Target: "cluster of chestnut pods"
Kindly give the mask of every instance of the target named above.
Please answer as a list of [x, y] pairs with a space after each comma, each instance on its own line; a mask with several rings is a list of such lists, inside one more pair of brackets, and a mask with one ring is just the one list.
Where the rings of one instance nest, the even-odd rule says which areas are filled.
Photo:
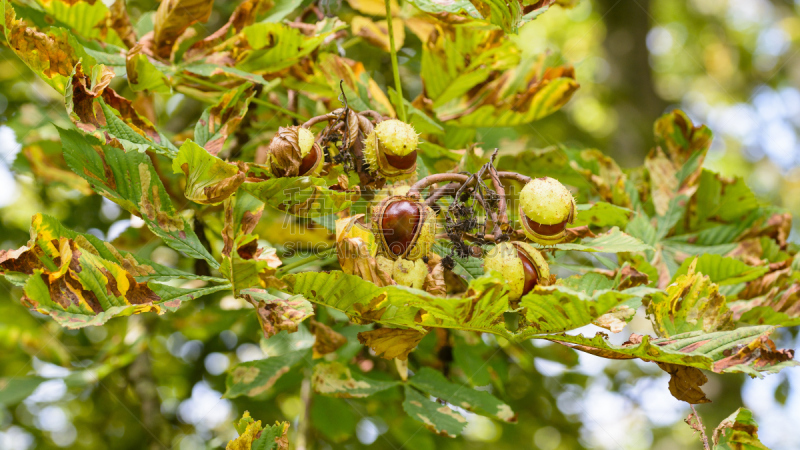
[[[343, 230], [337, 232], [337, 241], [344, 238], [364, 238], [367, 234], [372, 234], [365, 258], [374, 259], [374, 266], [397, 284], [430, 291], [429, 286], [436, 262], [442, 259], [431, 250], [437, 238], [437, 214], [431, 206], [439, 199], [431, 188], [426, 201], [419, 192], [426, 187], [432, 187], [441, 179], [467, 182], [467, 176], [462, 174], [438, 174], [419, 181], [412, 185], [395, 182], [388, 190], [389, 194], [381, 198], [376, 196], [377, 204], [372, 208], [369, 220], [349, 218], [341, 219]], [[500, 272], [508, 283], [510, 301], [517, 300], [538, 285], [550, 285], [552, 281], [546, 259], [535, 247], [526, 242], [524, 238], [542, 245], [553, 245], [565, 240], [567, 224], [572, 223], [576, 215], [575, 201], [569, 190], [558, 181], [548, 177], [533, 179], [513, 173], [515, 179], [524, 183], [518, 199], [521, 230], [511, 233], [511, 239], [496, 243], [492, 249], [481, 254], [485, 269]], [[366, 126], [362, 128], [364, 138], [361, 145], [364, 168], [392, 182], [415, 176], [418, 136], [412, 126], [396, 119], [379, 120], [373, 128]], [[343, 269], [375, 282], [375, 277], [361, 270], [349, 269], [342, 264]], [[444, 294], [441, 289], [436, 294]]]
[[[260, 159], [271, 165], [274, 176], [302, 176], [319, 174], [323, 169], [323, 145], [330, 152], [351, 152], [359, 162], [355, 167], [384, 182], [395, 182], [372, 209], [368, 223], [361, 217], [338, 220], [337, 239], [354, 238], [370, 242], [363, 257], [372, 261], [376, 269], [390, 277], [393, 283], [443, 294], [441, 286], [445, 284], [441, 271], [433, 274], [436, 265], [442, 259], [431, 251], [437, 237], [437, 214], [431, 206], [442, 196], [443, 189], [432, 190], [425, 201], [419, 191], [443, 181], [455, 181], [457, 186], [475, 181], [466, 175], [453, 173], [432, 175], [411, 185], [396, 182], [416, 175], [418, 135], [411, 125], [395, 119], [384, 119], [373, 111], [354, 112], [344, 108], [311, 120], [301, 126], [281, 127]], [[542, 245], [555, 245], [565, 239], [567, 224], [575, 220], [576, 208], [573, 196], [558, 180], [547, 177], [533, 179], [511, 172], [498, 172], [491, 166], [497, 195], [504, 196], [499, 180], [505, 175], [525, 184], [518, 196], [521, 230], [511, 233], [510, 240], [500, 238], [490, 251], [478, 253], [483, 259], [485, 269], [500, 272], [508, 283], [510, 301], [515, 301], [538, 285], [549, 285], [552, 281], [545, 257], [524, 238]], [[374, 275], [342, 263], [343, 270], [376, 281]], [[331, 122], [317, 138], [308, 128], [321, 121]], [[431, 275], [439, 276], [438, 290], [430, 289]], [[501, 215], [505, 217], [505, 199], [502, 199]], [[503, 221], [495, 214], [492, 218], [495, 222]], [[496, 238], [501, 234], [495, 223]], [[347, 256], [339, 254], [340, 262]]]

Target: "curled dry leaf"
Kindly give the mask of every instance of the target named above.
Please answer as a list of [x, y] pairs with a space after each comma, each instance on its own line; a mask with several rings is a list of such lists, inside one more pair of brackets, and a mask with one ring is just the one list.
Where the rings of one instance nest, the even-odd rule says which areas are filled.
[[427, 333], [411, 329], [381, 328], [375, 330], [358, 333], [358, 338], [361, 343], [371, 348], [379, 356], [385, 359], [390, 360], [396, 358], [403, 360], [407, 360], [409, 354], [419, 343]]
[[722, 353], [724, 358], [715, 362], [713, 366], [713, 370], [718, 373], [738, 366], [750, 366], [759, 369], [792, 360], [794, 356], [794, 350], [790, 349], [777, 349], [773, 341], [766, 336], [762, 336], [748, 344], [740, 344], [733, 347], [725, 349]]
[[312, 319], [310, 322], [310, 330], [315, 336], [315, 342], [312, 348], [314, 359], [318, 359], [327, 354], [335, 351], [348, 341], [345, 337], [328, 326]]
[[273, 296], [262, 289], [245, 289], [239, 292], [245, 299], [255, 307], [265, 338], [269, 338], [282, 331], [290, 333], [296, 332], [300, 323], [307, 318], [314, 314], [312, 305], [300, 295], [284, 299]]
[[428, 264], [427, 262], [428, 273], [423, 284], [422, 289], [433, 295], [444, 297], [447, 295], [447, 285], [445, 279], [445, 272], [441, 257], [435, 253], [431, 253], [428, 257]]
[[154, 17], [154, 25], [153, 36], [155, 55], [162, 59], [170, 59], [175, 43], [188, 27], [198, 22], [205, 22], [209, 19], [213, 5], [213, 0], [163, 0], [160, 5]]
[[299, 127], [294, 126], [288, 127], [280, 127], [268, 146], [267, 151], [269, 155], [269, 162], [272, 168], [273, 174], [278, 177], [290, 177], [298, 175], [303, 159], [299, 141]]
[[708, 380], [701, 370], [696, 368], [673, 364], [658, 362], [658, 366], [670, 375], [669, 390], [676, 399], [692, 404], [708, 403], [711, 402], [700, 388], [700, 386], [704, 385]]
[[126, 47], [131, 48], [136, 44], [138, 39], [136, 35], [136, 32], [131, 23], [125, 4], [125, 0], [115, 0], [113, 4], [109, 7], [109, 14], [107, 17], [107, 27], [113, 29], [124, 43]]
[[733, 312], [733, 317], [736, 322], [744, 322], [754, 324], [767, 324], [785, 326], [792, 326], [800, 322], [800, 283], [795, 282], [783, 291], [777, 287], [772, 288], [767, 294], [748, 300], [737, 301], [730, 303], [730, 307]]
[[184, 60], [193, 60], [200, 56], [204, 55], [212, 48], [222, 43], [227, 39], [238, 33], [245, 27], [254, 23], [258, 14], [263, 10], [271, 6], [272, 2], [268, 0], [245, 0], [237, 6], [227, 22], [219, 29], [205, 38], [193, 44], [186, 52], [183, 57]]
[[758, 426], [753, 418], [752, 412], [745, 408], [739, 408], [735, 412], [720, 423], [715, 429], [712, 436], [712, 440], [715, 448], [727, 449], [768, 450], [768, 447], [761, 443], [758, 437]]
[[592, 324], [608, 330], [614, 333], [618, 333], [622, 331], [627, 324], [636, 314], [636, 309], [630, 307], [625, 305], [614, 306], [611, 311], [600, 316], [596, 319], [592, 321]]
[[656, 332], [662, 337], [668, 337], [673, 335], [691, 331], [700, 330], [710, 332], [733, 329], [732, 313], [727, 306], [725, 297], [719, 293], [719, 288], [716, 284], [711, 282], [708, 276], [694, 272], [698, 261], [694, 260], [689, 267], [687, 274], [679, 276], [675, 282], [667, 288], [666, 293], [657, 292], [645, 299], [643, 303], [647, 308], [647, 312], [652, 318]]
[[362, 223], [365, 214], [360, 214], [346, 218], [336, 220], [337, 254], [342, 271], [348, 274], [358, 276], [365, 280], [370, 281], [379, 287], [395, 284], [391, 276], [391, 272], [388, 272], [377, 263], [375, 256], [377, 249], [374, 236]]
[[259, 248], [257, 235], [241, 235], [236, 238], [230, 255], [223, 255], [219, 271], [232, 283], [234, 294], [238, 294], [241, 290], [256, 286], [263, 288], [284, 288], [285, 284], [275, 276], [276, 268], [282, 263], [275, 253], [275, 248]]

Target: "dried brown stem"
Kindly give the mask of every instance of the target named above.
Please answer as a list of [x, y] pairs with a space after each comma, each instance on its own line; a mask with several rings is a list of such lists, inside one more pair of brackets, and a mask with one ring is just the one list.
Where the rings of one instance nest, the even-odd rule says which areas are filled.
[[[458, 182], [463, 183], [469, 181], [470, 175], [455, 173], [443, 173], [426, 176], [410, 187], [408, 194], [410, 196], [420, 196], [420, 191], [432, 185], [444, 182]], [[510, 179], [519, 182], [524, 185], [531, 181], [533, 178], [514, 172], [500, 171], [496, 171], [496, 176], [500, 179]], [[492, 177], [491, 173], [485, 173], [482, 178]], [[494, 190], [498, 191], [496, 185]], [[504, 188], [501, 192], [505, 193]], [[498, 185], [501, 186], [498, 179]]]
[[301, 125], [304, 128], [310, 129], [313, 126], [319, 123], [334, 120], [337, 118], [333, 116], [328, 114], [324, 114], [322, 115], [313, 117]]
[[511, 179], [519, 182], [524, 185], [532, 181], [532, 178], [515, 172], [501, 171], [496, 173], [500, 179]]
[[358, 113], [359, 115], [371, 117], [377, 123], [379, 123], [384, 120], [382, 115], [378, 112], [373, 110], [365, 110]]
[[454, 195], [462, 183], [457, 182], [453, 182], [448, 184], [433, 191], [430, 195], [426, 200], [425, 203], [427, 206], [431, 206], [435, 204], [440, 198], [447, 194]]
[[508, 221], [507, 206], [505, 190], [501, 182], [497, 171], [494, 165], [494, 161], [497, 155], [498, 151], [496, 148], [491, 157], [488, 169], [490, 177], [491, 177], [494, 189], [499, 197], [498, 208], [498, 214], [500, 222], [495, 225], [505, 229], [504, 225], [508, 226]]
[[430, 175], [420, 180], [409, 188], [408, 196], [412, 196], [419, 197], [421, 190], [438, 183], [447, 182], [460, 182], [460, 185], [468, 181], [470, 177], [469, 175], [454, 173], [443, 173], [439, 174]]
[[710, 448], [707, 436], [705, 432], [705, 427], [702, 422], [700, 415], [697, 412], [694, 405], [690, 403], [690, 406], [696, 420], [697, 420], [699, 427], [699, 431], [700, 431], [703, 444], [705, 450], [710, 450]]

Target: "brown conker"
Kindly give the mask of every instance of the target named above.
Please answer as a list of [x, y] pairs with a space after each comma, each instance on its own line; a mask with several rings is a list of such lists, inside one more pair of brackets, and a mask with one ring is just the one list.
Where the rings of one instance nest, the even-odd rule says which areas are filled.
[[321, 155], [320, 148], [317, 144], [314, 144], [308, 154], [302, 159], [298, 172], [300, 176], [307, 175], [308, 173], [313, 171], [316, 167]]
[[393, 260], [400, 258], [414, 261], [428, 255], [435, 240], [436, 222], [436, 214], [431, 208], [420, 202], [415, 198], [395, 195], [386, 198], [373, 208], [372, 215], [372, 231], [378, 243], [381, 254]]
[[534, 264], [523, 250], [518, 248], [517, 251], [518, 256], [522, 262], [524, 274], [524, 282], [522, 292], [523, 296], [529, 292], [538, 284], [539, 276], [538, 272]]
[[418, 203], [406, 200], [403, 200], [390, 203], [383, 212], [381, 220], [381, 231], [384, 237], [387, 249], [392, 255], [397, 256], [403, 255], [414, 240], [417, 230], [420, 224], [421, 212], [422, 206]]

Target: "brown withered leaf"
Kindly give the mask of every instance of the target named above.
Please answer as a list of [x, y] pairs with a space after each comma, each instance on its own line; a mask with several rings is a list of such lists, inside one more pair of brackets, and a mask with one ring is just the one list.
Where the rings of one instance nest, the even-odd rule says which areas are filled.
[[792, 214], [788, 213], [777, 213], [770, 216], [765, 223], [758, 222], [736, 240], [743, 240], [748, 238], [766, 236], [775, 240], [783, 250], [786, 248], [788, 236], [792, 228]]
[[563, 242], [572, 242], [578, 239], [585, 238], [585, 237], [592, 238], [597, 236], [591, 231], [587, 225], [583, 225], [585, 226], [580, 226], [566, 229], [566, 234], [565, 238]]
[[650, 282], [647, 274], [640, 272], [630, 265], [626, 265], [620, 269], [619, 268], [620, 283], [617, 289], [619, 290], [623, 290], [642, 285], [646, 285]]
[[794, 350], [790, 349], [777, 349], [773, 341], [766, 336], [762, 336], [747, 345], [740, 345], [724, 350], [723, 353], [724, 358], [714, 363], [713, 368], [714, 372], [722, 372], [723, 370], [742, 365], [753, 366], [756, 370], [779, 363], [792, 360], [794, 356]]
[[800, 283], [794, 282], [787, 289], [782, 290], [777, 287], [772, 288], [767, 294], [748, 300], [737, 301], [730, 303], [730, 307], [733, 312], [734, 321], [761, 325], [766, 324], [785, 326], [793, 326], [800, 323]]
[[738, 242], [734, 250], [726, 254], [725, 256], [740, 260], [751, 266], [759, 266], [763, 265], [765, 261], [762, 259], [763, 249], [760, 238], [746, 238]]
[[189, 26], [199, 22], [205, 22], [209, 19], [213, 5], [213, 0], [163, 0], [160, 5], [154, 17], [154, 32], [153, 36], [155, 56], [165, 60], [170, 59], [174, 44]]
[[328, 326], [316, 321], [312, 319], [309, 324], [310, 331], [315, 335], [315, 342], [312, 348], [313, 358], [317, 359], [327, 354], [335, 351], [348, 341], [345, 337]]
[[296, 332], [300, 323], [315, 313], [312, 306], [304, 297], [298, 295], [285, 299], [273, 296], [263, 289], [251, 288], [239, 292], [256, 310], [265, 338], [269, 338], [284, 330], [290, 333]]
[[254, 84], [245, 84], [236, 89], [225, 92], [219, 101], [203, 113], [195, 129], [195, 140], [211, 154], [217, 156], [221, 150], [227, 138], [236, 131], [248, 111], [250, 101], [255, 94]]
[[126, 47], [131, 48], [137, 43], [138, 39], [136, 35], [136, 32], [131, 23], [125, 4], [125, 0], [115, 0], [113, 4], [109, 7], [109, 14], [107, 17], [107, 26], [115, 31], [122, 40]]
[[299, 145], [298, 126], [291, 126], [289, 127], [280, 127], [268, 146], [267, 151], [269, 155], [269, 162], [272, 168], [273, 174], [278, 177], [293, 177], [298, 175], [300, 166], [303, 160]]
[[698, 404], [711, 402], [700, 388], [700, 386], [704, 385], [708, 380], [701, 370], [696, 368], [661, 362], [657, 362], [658, 366], [670, 375], [669, 385], [669, 389], [672, 395], [677, 399], [692, 404]]
[[4, 33], [10, 47], [30, 68], [60, 93], [64, 93], [67, 82], [75, 66], [81, 58], [73, 44], [77, 44], [67, 31], [59, 28], [45, 33], [33, 28], [27, 27], [24, 21], [15, 19], [15, 12], [9, 1], [4, 3], [5, 10], [4, 25]]
[[375, 330], [367, 331], [358, 333], [359, 342], [373, 349], [377, 355], [385, 359], [390, 360], [396, 358], [403, 360], [407, 360], [409, 353], [415, 349], [426, 333], [411, 329], [381, 328]]
[[747, 283], [746, 288], [737, 295], [739, 299], [750, 299], [764, 295], [768, 293], [774, 288], [782, 286], [791, 277], [792, 271], [791, 267], [786, 267], [771, 271], [761, 277]]
[[254, 23], [258, 14], [262, 11], [271, 6], [272, 2], [268, 0], [245, 0], [237, 6], [227, 22], [219, 29], [205, 38], [195, 43], [187, 50], [183, 56], [184, 60], [192, 60], [207, 53], [212, 48], [220, 44], [240, 31], [245, 27]]
[[222, 254], [226, 256], [230, 256], [236, 236], [249, 234], [253, 232], [263, 213], [265, 204], [245, 191], [241, 191], [234, 196], [227, 198], [224, 203], [224, 208], [225, 212], [224, 223], [222, 232], [223, 244]]
[[[679, 110], [674, 110], [659, 118], [654, 125], [655, 138], [657, 146], [647, 156], [645, 162], [651, 181], [651, 192], [655, 208], [658, 215], [665, 215], [672, 200], [679, 196], [684, 196], [687, 202], [697, 189], [704, 159], [711, 144], [712, 135], [710, 129], [704, 125], [694, 126], [686, 114]], [[691, 172], [683, 175], [683, 180], [678, 179], [678, 174], [686, 170], [685, 165], [692, 160]]]
[[429, 257], [427, 265], [428, 273], [423, 284], [422, 289], [429, 293], [437, 296], [444, 297], [447, 295], [447, 285], [445, 279], [445, 271], [442, 262], [442, 258], [438, 254], [432, 253]]

